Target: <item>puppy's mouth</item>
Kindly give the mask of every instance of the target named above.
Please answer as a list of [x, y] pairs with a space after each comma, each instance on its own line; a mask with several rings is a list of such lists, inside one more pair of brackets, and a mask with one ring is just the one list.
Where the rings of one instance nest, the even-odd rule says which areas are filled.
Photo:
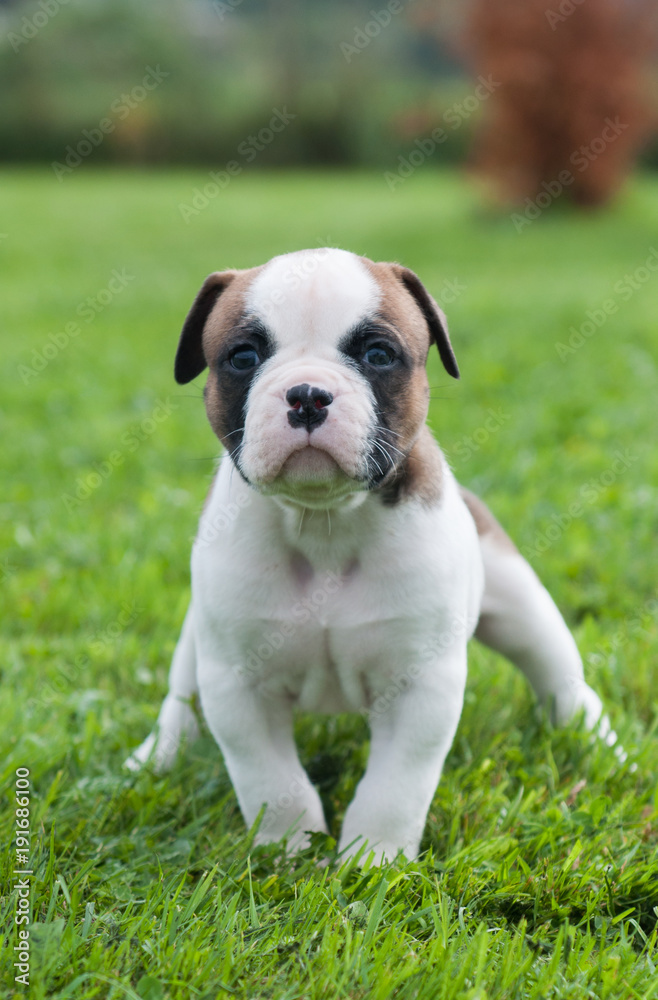
[[281, 465], [266, 478], [252, 479], [246, 475], [239, 461], [237, 463], [240, 475], [262, 494], [281, 497], [305, 506], [323, 508], [339, 504], [353, 496], [378, 489], [395, 475], [396, 465], [387, 449], [378, 447], [372, 442], [357, 472], [344, 466], [327, 448], [317, 446], [309, 441], [289, 453]]
[[328, 451], [309, 444], [294, 451], [287, 457], [276, 476], [266, 484], [259, 487], [261, 491], [271, 495], [277, 495], [307, 506], [327, 507], [364, 488], [364, 484], [349, 475]]
[[279, 476], [292, 482], [309, 483], [330, 481], [338, 477], [342, 477], [346, 475], [333, 457], [326, 451], [309, 444], [301, 449], [295, 451], [287, 458], [282, 467]]

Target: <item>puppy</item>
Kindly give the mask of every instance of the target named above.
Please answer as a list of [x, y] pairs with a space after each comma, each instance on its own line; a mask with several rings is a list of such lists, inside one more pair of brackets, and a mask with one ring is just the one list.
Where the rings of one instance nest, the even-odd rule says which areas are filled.
[[368, 766], [344, 818], [339, 848], [347, 857], [367, 845], [378, 861], [417, 854], [427, 813], [461, 715], [467, 667], [467, 644], [472, 635], [515, 662], [559, 725], [583, 712], [586, 725], [614, 742], [598, 696], [585, 682], [578, 649], [550, 595], [482, 502], [459, 486], [426, 424], [429, 390], [425, 367], [429, 349], [436, 346], [447, 373], [460, 377], [444, 315], [415, 274], [399, 264], [377, 263], [342, 250], [324, 249], [283, 255], [258, 268], [213, 273], [206, 279], [185, 321], [175, 361], [175, 380], [185, 384], [210, 368], [204, 394], [207, 416], [225, 451], [203, 512], [192, 554], [192, 598], [171, 668], [169, 688], [154, 731], [127, 762], [135, 769], [151, 758], [160, 770], [171, 764], [182, 740], [198, 733], [191, 701], [197, 691], [203, 714], [221, 750], [246, 823], [251, 826], [265, 805], [256, 843], [286, 839], [290, 851], [307, 845], [309, 831], [327, 831], [320, 798], [300, 763], [293, 737], [293, 711], [369, 713], [371, 744]]

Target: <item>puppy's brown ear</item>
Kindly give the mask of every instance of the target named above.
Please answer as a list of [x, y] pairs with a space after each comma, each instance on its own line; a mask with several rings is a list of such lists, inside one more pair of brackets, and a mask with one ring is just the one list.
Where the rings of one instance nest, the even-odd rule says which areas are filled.
[[449, 338], [447, 320], [445, 315], [414, 272], [407, 268], [396, 264], [394, 268], [396, 275], [416, 301], [424, 316], [430, 331], [431, 339], [437, 346], [442, 362], [446, 370], [452, 377], [459, 379], [460, 375], [455, 355]]
[[197, 376], [206, 368], [207, 364], [203, 349], [202, 336], [206, 321], [218, 298], [239, 272], [234, 270], [211, 273], [204, 282], [193, 303], [184, 323], [177, 350], [174, 369], [175, 379], [180, 384], [188, 383]]

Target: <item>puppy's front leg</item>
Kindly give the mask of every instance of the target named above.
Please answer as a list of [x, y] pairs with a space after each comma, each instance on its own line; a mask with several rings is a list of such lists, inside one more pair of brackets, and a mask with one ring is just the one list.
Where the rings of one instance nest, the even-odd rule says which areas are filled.
[[198, 666], [198, 679], [201, 703], [205, 718], [221, 750], [246, 823], [250, 827], [256, 819], [263, 805], [267, 806], [254, 842], [260, 844], [277, 841], [287, 835], [289, 850], [293, 852], [307, 846], [309, 840], [306, 831], [327, 832], [321, 801], [299, 760], [293, 734], [293, 709], [289, 698], [263, 693], [240, 673], [201, 655]]
[[346, 812], [339, 847], [348, 856], [355, 854], [367, 840], [367, 853], [373, 848], [377, 861], [391, 861], [400, 849], [410, 859], [417, 855], [429, 807], [441, 774], [443, 764], [454, 737], [462, 710], [466, 675], [466, 649], [465, 644], [442, 655], [440, 661], [424, 669], [410, 685], [391, 685], [391, 692], [401, 687], [401, 692], [376, 698], [370, 713], [371, 745], [368, 764], [353, 801]]

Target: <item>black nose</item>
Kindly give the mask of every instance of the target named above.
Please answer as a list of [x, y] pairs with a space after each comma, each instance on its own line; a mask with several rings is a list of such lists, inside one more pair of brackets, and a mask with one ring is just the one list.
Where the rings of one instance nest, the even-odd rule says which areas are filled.
[[324, 422], [327, 416], [326, 408], [333, 402], [333, 395], [326, 390], [316, 387], [311, 387], [307, 382], [293, 387], [286, 394], [286, 400], [291, 408], [288, 412], [288, 419], [291, 427], [304, 427], [310, 431]]

